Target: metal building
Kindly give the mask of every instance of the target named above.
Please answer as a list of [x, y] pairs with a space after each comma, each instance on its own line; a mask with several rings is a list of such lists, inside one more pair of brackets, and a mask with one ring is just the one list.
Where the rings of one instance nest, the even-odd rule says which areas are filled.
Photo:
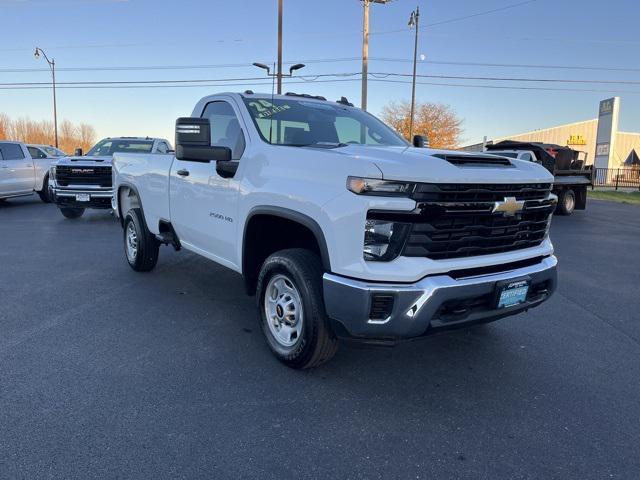
[[[587, 164], [594, 164], [600, 168], [617, 168], [622, 166], [633, 150], [640, 153], [640, 133], [622, 132], [618, 131], [618, 121], [620, 105], [620, 97], [614, 97], [600, 102], [598, 118], [502, 137], [490, 139], [487, 143], [497, 143], [504, 140], [550, 143], [568, 146], [576, 150], [587, 152]], [[484, 143], [479, 143], [462, 147], [461, 150], [472, 151], [482, 151]]]

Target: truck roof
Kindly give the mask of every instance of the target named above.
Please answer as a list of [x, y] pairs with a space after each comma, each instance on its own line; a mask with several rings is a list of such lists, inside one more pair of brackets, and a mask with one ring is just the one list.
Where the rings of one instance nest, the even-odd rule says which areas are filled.
[[322, 96], [291, 92], [287, 92], [279, 95], [277, 94], [273, 95], [269, 93], [254, 92], [250, 90], [247, 90], [243, 92], [222, 92], [204, 97], [201, 101], [213, 97], [228, 95], [244, 98], [250, 98], [265, 99], [269, 100], [273, 99], [280, 100], [303, 99], [306, 101], [312, 101], [317, 102], [339, 104], [345, 106], [353, 107], [353, 104], [348, 101], [346, 97], [342, 97], [336, 101], [331, 101]]
[[118, 136], [116, 137], [107, 137], [104, 139], [119, 140], [145, 140], [149, 141], [162, 140], [167, 140], [162, 138], [156, 137], [152, 137], [146, 136], [146, 137], [124, 136]]

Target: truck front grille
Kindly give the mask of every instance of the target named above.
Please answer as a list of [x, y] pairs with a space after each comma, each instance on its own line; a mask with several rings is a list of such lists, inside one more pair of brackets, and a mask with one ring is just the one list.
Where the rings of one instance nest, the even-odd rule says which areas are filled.
[[111, 188], [112, 184], [112, 168], [109, 166], [59, 166], [56, 169], [56, 182], [59, 186], [66, 187], [72, 185], [93, 185], [105, 188]]
[[[555, 206], [554, 201], [549, 198], [551, 184], [495, 185], [449, 184], [442, 185], [420, 184], [413, 195], [421, 212], [420, 219], [413, 224], [402, 254], [409, 257], [426, 257], [437, 260], [492, 254], [534, 247], [542, 243], [545, 237], [548, 223]], [[512, 198], [518, 201], [525, 200], [523, 210], [512, 215], [501, 212], [494, 213], [496, 202], [502, 202]]]

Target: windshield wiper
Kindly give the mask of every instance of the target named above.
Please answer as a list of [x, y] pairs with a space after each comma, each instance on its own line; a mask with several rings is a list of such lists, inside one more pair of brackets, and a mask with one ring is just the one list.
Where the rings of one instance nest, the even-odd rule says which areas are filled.
[[317, 142], [309, 144], [301, 146], [316, 148], [321, 148], [330, 149], [344, 147], [349, 146], [345, 143], [335, 142]]

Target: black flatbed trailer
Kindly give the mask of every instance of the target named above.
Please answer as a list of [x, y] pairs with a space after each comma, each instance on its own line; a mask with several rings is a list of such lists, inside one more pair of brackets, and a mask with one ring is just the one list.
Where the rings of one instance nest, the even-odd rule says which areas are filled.
[[570, 215], [575, 209], [582, 210], [586, 209], [587, 195], [587, 188], [593, 185], [593, 168], [586, 165], [586, 153], [575, 150], [565, 146], [534, 142], [520, 142], [507, 140], [494, 144], [486, 145], [486, 150], [499, 155], [501, 151], [532, 151], [536, 157], [536, 161], [546, 168], [554, 176], [553, 193], [558, 196], [558, 206], [556, 212], [565, 215]]

